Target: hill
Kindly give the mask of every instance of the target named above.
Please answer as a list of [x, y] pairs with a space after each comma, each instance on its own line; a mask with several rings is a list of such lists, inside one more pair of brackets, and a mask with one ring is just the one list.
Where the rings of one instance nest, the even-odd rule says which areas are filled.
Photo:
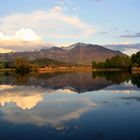
[[22, 52], [10, 53], [0, 54], [0, 61], [11, 61], [18, 57], [24, 57], [30, 60], [34, 60], [39, 59], [46, 58], [61, 62], [75, 64], [83, 64], [87, 65], [91, 64], [94, 59], [97, 62], [101, 62], [107, 59], [117, 55], [124, 55], [122, 56], [126, 55], [118, 51], [115, 51], [111, 50], [99, 45], [87, 44], [81, 43], [77, 43], [67, 47], [63, 48], [55, 47], [48, 48], [37, 51], [29, 52]]
[[59, 66], [64, 67], [77, 66], [81, 66], [77, 64], [72, 64], [58, 61], [47, 58], [38, 58], [40, 59], [30, 60], [31, 65], [32, 64], [34, 64], [40, 66], [38, 67], [43, 67], [48, 66], [55, 67]]

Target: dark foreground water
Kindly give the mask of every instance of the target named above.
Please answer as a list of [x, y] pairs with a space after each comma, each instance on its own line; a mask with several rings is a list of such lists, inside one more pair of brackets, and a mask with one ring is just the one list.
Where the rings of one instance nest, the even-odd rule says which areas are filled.
[[0, 140], [62, 140], [71, 140], [86, 140], [140, 140], [140, 75], [136, 74], [122, 73], [116, 73], [105, 72], [103, 73], [87, 73], [55, 74], [47, 75], [49, 74], [27, 74], [29, 75], [22, 74], [18, 75], [5, 73], [0, 73]]

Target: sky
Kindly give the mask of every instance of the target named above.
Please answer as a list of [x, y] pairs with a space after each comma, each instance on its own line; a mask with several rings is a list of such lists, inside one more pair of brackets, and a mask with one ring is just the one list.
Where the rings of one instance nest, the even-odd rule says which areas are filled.
[[129, 55], [136, 52], [140, 50], [140, 20], [139, 16], [140, 10], [140, 0], [21, 0], [1, 0], [0, 5], [0, 53], [15, 51], [31, 51], [39, 49], [43, 47], [56, 46], [62, 47], [61, 46], [65, 47], [77, 42], [81, 42], [85, 43], [102, 45], [115, 50], [119, 50]]

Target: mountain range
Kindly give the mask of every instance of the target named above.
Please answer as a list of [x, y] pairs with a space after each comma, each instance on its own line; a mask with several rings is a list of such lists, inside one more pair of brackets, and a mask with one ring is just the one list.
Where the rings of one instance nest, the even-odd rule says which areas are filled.
[[87, 65], [91, 64], [94, 59], [97, 62], [101, 62], [107, 59], [117, 55], [121, 55], [125, 56], [125, 54], [124, 54], [119, 51], [117, 51], [111, 50], [99, 45], [88, 44], [82, 43], [76, 43], [68, 47], [55, 47], [45, 48], [37, 51], [27, 52], [22, 52], [8, 53], [0, 54], [0, 61], [11, 61], [18, 57], [22, 57], [26, 58], [30, 60], [34, 60], [42, 58], [47, 58], [58, 61], [66, 63], [77, 64], [87, 64]]

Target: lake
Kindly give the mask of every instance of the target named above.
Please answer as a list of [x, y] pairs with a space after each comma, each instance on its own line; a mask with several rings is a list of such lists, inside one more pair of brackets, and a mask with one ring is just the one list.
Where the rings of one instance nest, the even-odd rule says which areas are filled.
[[0, 73], [0, 138], [3, 140], [48, 140], [60, 140], [67, 139], [78, 140], [76, 139], [85, 140], [140, 140], [140, 75], [121, 72], [104, 72], [82, 73], [65, 73], [43, 74], [32, 73], [28, 74], [15, 74], [6, 72], [4, 73]]

